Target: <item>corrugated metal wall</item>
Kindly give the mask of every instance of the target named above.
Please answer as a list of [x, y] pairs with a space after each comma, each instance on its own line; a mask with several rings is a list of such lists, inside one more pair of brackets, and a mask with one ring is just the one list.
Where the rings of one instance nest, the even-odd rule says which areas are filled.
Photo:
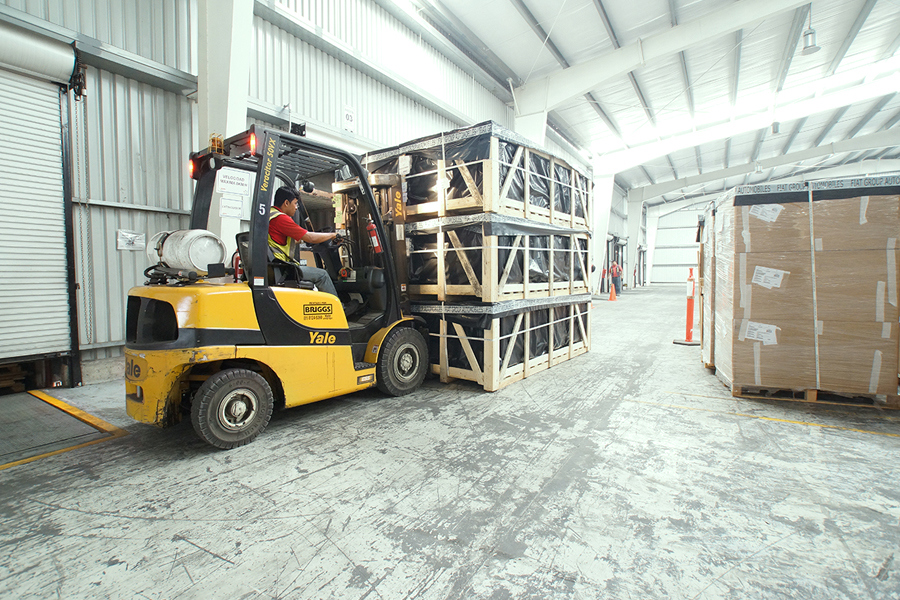
[[194, 41], [196, 29], [197, 0], [173, 0], [159, 1], [137, 0], [0, 0], [1, 3], [39, 18], [170, 67], [191, 73], [196, 63], [196, 50]]
[[193, 184], [186, 174], [186, 157], [196, 145], [193, 102], [184, 97], [91, 67], [88, 71], [88, 97], [70, 103], [73, 173], [74, 219], [80, 341], [84, 360], [120, 355], [124, 337], [124, 305], [128, 288], [143, 282], [143, 271], [149, 263], [145, 251], [117, 250], [117, 230], [127, 230], [145, 234], [147, 240], [158, 231], [179, 229], [187, 226]]
[[698, 217], [702, 215], [706, 205], [704, 204], [687, 207], [664, 216], [660, 218], [656, 238], [656, 244], [653, 258], [652, 279], [653, 283], [680, 283], [686, 281], [691, 267], [697, 267], [699, 245], [696, 241]]
[[[254, 27], [256, 60], [251, 63], [251, 94], [278, 107], [291, 102], [292, 110], [341, 128], [344, 103], [353, 106], [357, 112], [358, 134], [386, 145], [391, 145], [433, 133], [459, 127], [463, 123], [453, 123], [370, 78], [309, 47], [289, 34], [258, 18]], [[483, 87], [469, 74], [429, 45], [371, 0], [277, 0], [277, 5], [335, 37], [359, 54], [390, 72], [401, 74], [449, 107], [477, 122], [491, 119], [506, 127], [512, 128], [513, 110]], [[292, 76], [303, 69], [301, 81]]]

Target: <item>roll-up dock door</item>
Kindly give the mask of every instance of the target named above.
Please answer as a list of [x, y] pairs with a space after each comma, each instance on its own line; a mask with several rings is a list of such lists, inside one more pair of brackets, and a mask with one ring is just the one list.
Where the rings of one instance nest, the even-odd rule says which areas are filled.
[[64, 182], [61, 106], [61, 84], [67, 83], [74, 67], [74, 51], [67, 45], [47, 39], [5, 23], [0, 23], [0, 172], [0, 363], [7, 363], [17, 358], [25, 359], [70, 353], [73, 349], [70, 313], [74, 308], [69, 293], [66, 197]]

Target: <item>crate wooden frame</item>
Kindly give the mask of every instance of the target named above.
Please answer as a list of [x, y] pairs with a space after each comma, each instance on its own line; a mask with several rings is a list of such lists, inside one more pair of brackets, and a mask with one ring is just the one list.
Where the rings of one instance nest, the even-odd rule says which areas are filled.
[[[465, 297], [483, 302], [500, 302], [509, 300], [566, 296], [590, 293], [589, 270], [590, 232], [559, 229], [548, 229], [544, 232], [535, 231], [505, 234], [501, 237], [515, 237], [511, 247], [500, 243], [500, 235], [482, 235], [482, 245], [477, 247], [464, 246], [454, 229], [445, 229], [439, 227], [436, 233], [422, 233], [420, 227], [434, 222], [407, 225], [405, 236], [435, 235], [436, 250], [421, 250], [414, 253], [435, 253], [437, 257], [437, 282], [432, 284], [409, 284], [407, 290], [412, 299], [434, 299], [445, 301], [455, 297]], [[548, 282], [533, 282], [529, 280], [529, 264], [531, 253], [531, 240], [533, 236], [549, 237], [549, 248], [539, 248], [534, 251], [548, 254], [550, 267]], [[446, 267], [447, 257], [450, 252], [455, 253], [469, 281], [463, 284], [449, 282]], [[554, 258], [561, 253], [569, 254], [568, 280], [555, 280]], [[524, 258], [523, 283], [509, 283], [508, 278], [518, 256]], [[482, 251], [482, 260], [480, 265], [473, 264], [465, 250], [476, 249]], [[569, 242], [569, 249], [554, 248], [554, 239], [558, 237], [566, 238]], [[468, 224], [476, 224], [491, 219], [491, 215], [477, 215], [470, 221], [462, 221]], [[500, 251], [508, 248], [511, 252], [504, 263], [500, 258]], [[581, 278], [576, 278], [576, 264], [581, 268]], [[579, 242], [585, 242], [586, 246], [583, 250]], [[476, 274], [480, 269], [481, 282]]]
[[[439, 376], [444, 383], [459, 379], [475, 382], [489, 392], [497, 391], [511, 384], [590, 351], [591, 295], [583, 295], [568, 298], [561, 302], [524, 304], [524, 308], [517, 315], [513, 331], [505, 336], [500, 334], [500, 316], [493, 317], [482, 338], [471, 338], [459, 324], [450, 322], [441, 314], [438, 331], [430, 334], [439, 338], [440, 349], [438, 357], [431, 357], [431, 371]], [[568, 308], [568, 315], [562, 319], [550, 319], [539, 327], [550, 327], [550, 345], [547, 353], [536, 357], [531, 356], [531, 332], [538, 328], [531, 325], [531, 315], [538, 310], [562, 308]], [[447, 342], [451, 338], [458, 339], [469, 363], [469, 369], [449, 366]], [[554, 347], [553, 325], [564, 320], [569, 321], [569, 341], [564, 346]], [[522, 363], [510, 366], [509, 362], [517, 340], [521, 336], [524, 342], [524, 355]], [[484, 365], [479, 365], [472, 345], [472, 341], [481, 341], [484, 345]], [[510, 338], [505, 354], [500, 354], [501, 340]], [[576, 343], [573, 332], [577, 329], [581, 335], [581, 340]], [[423, 306], [413, 306], [413, 312], [423, 312]]]

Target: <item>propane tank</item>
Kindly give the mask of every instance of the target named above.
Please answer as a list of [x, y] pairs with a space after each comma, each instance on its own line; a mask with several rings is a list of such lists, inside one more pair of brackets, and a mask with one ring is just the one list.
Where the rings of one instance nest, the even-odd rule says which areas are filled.
[[147, 255], [153, 264], [159, 264], [176, 269], [193, 270], [205, 274], [209, 264], [224, 263], [227, 255], [224, 243], [212, 232], [205, 230], [179, 230], [160, 232], [153, 236], [147, 245]]
[[369, 219], [366, 229], [369, 235], [371, 244], [373, 249], [376, 254], [380, 254], [383, 250], [378, 240], [376, 228], [373, 221]]

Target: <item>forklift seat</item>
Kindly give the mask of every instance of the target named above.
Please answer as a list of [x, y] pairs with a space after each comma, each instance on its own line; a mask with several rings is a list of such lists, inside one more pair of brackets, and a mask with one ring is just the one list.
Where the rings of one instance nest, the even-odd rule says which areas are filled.
[[[273, 250], [267, 245], [267, 283], [271, 286], [298, 287], [302, 289], [314, 289], [314, 283], [301, 279], [301, 273], [297, 265], [285, 262], [275, 258]], [[252, 277], [249, 246], [250, 232], [241, 232], [235, 235], [237, 248], [244, 272], [245, 279], [250, 282]]]

